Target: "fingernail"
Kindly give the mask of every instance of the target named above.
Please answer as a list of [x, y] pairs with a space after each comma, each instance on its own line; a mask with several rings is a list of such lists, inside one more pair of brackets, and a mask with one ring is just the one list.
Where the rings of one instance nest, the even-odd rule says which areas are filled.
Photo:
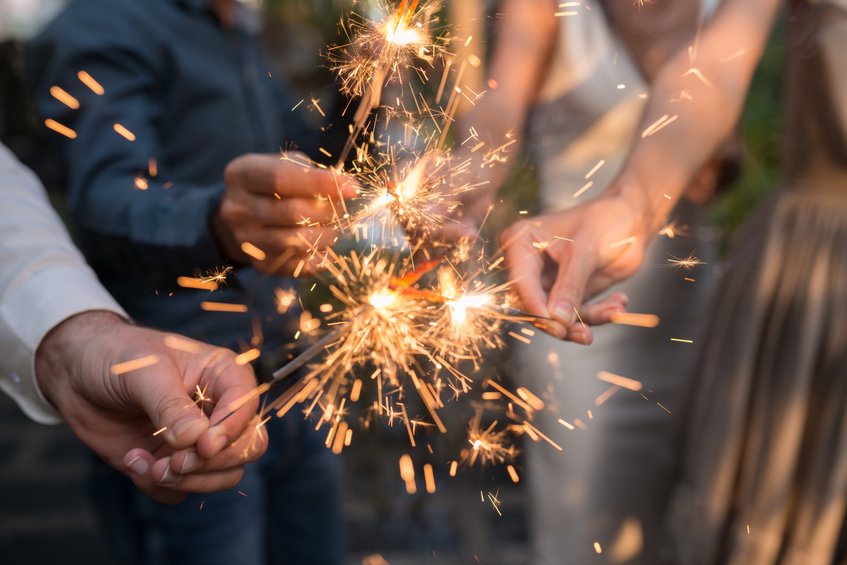
[[202, 418], [192, 417], [187, 417], [177, 422], [170, 431], [170, 438], [173, 440], [177, 440], [188, 432], [193, 427], [199, 425], [204, 425], [204, 422]]
[[566, 302], [559, 302], [550, 309], [551, 316], [559, 321], [568, 327], [572, 326], [576, 321], [576, 311], [570, 303]]
[[579, 344], [584, 345], [590, 345], [593, 340], [592, 336], [585, 332], [575, 331], [570, 334], [572, 341]]
[[549, 321], [544, 321], [542, 328], [554, 337], [558, 339], [563, 339], [567, 336], [568, 332], [567, 328], [561, 324], [555, 321], [551, 321], [547, 320]]
[[147, 462], [139, 455], [138, 455], [125, 464], [126, 468], [132, 473], [136, 475], [144, 475], [148, 470], [149, 466]]
[[173, 473], [170, 468], [170, 464], [166, 467], [162, 476], [159, 481], [160, 484], [174, 484], [179, 482], [182, 480], [182, 476], [178, 474]]
[[222, 450], [228, 443], [228, 439], [223, 435], [221, 435], [215, 439], [213, 447], [213, 452], [216, 454]]
[[179, 475], [182, 475], [196, 471], [200, 469], [203, 465], [203, 461], [196, 453], [188, 452], [183, 460]]

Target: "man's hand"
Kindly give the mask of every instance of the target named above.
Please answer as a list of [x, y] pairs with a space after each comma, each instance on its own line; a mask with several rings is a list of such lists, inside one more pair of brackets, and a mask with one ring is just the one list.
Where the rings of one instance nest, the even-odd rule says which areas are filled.
[[[110, 465], [127, 474], [140, 489], [158, 501], [173, 503], [183, 500], [187, 492], [212, 492], [231, 488], [240, 481], [244, 464], [259, 458], [267, 448], [267, 433], [256, 425], [257, 400], [251, 402], [220, 424], [214, 425], [226, 415], [234, 402], [256, 388], [255, 377], [250, 367], [236, 364], [234, 352], [185, 338], [133, 326], [113, 313], [93, 311], [73, 316], [51, 330], [39, 346], [36, 356], [36, 376], [41, 390], [56, 407], [77, 437]], [[138, 368], [132, 369], [129, 362], [137, 361]]]
[[509, 276], [528, 313], [551, 317], [557, 320], [546, 329], [554, 336], [585, 344], [591, 343], [593, 336], [589, 326], [610, 322], [613, 314], [623, 310], [627, 301], [625, 295], [616, 293], [595, 304], [584, 304], [592, 297], [636, 272], [641, 264], [648, 237], [640, 208], [621, 194], [598, 198], [565, 211], [548, 214], [520, 221], [509, 227], [501, 236]]
[[312, 274], [316, 269], [314, 250], [331, 246], [337, 240], [337, 230], [331, 225], [334, 220], [344, 215], [343, 199], [355, 197], [358, 185], [352, 179], [329, 169], [323, 169], [312, 166], [303, 154], [288, 153], [282, 156], [251, 154], [236, 158], [227, 165], [224, 174], [226, 188], [219, 211], [212, 221], [213, 229], [225, 254], [233, 259], [252, 262], [258, 269], [268, 274], [289, 275], [299, 268], [305, 274]]

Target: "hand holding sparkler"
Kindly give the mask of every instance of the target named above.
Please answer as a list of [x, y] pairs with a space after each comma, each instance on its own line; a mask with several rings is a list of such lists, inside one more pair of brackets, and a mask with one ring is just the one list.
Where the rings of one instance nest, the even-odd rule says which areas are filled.
[[56, 407], [77, 437], [114, 468], [127, 474], [142, 491], [159, 501], [173, 503], [182, 500], [188, 492], [212, 492], [231, 488], [240, 480], [244, 464], [260, 457], [267, 447], [267, 434], [252, 424], [258, 405], [256, 401], [221, 425], [210, 426], [232, 402], [254, 388], [256, 379], [249, 367], [237, 364], [233, 352], [187, 339], [133, 326], [113, 313], [93, 311], [73, 316], [53, 329], [42, 342], [36, 355], [36, 374], [40, 388]]
[[219, 211], [213, 219], [213, 229], [225, 254], [233, 259], [252, 262], [259, 270], [272, 274], [313, 273], [316, 267], [314, 259], [315, 251], [333, 245], [337, 238], [337, 229], [332, 224], [346, 212], [343, 199], [355, 196], [358, 188], [354, 180], [332, 170], [314, 167], [304, 155], [297, 153], [285, 153], [282, 157], [271, 155], [244, 155], [230, 162], [225, 171], [226, 188]]
[[546, 329], [554, 336], [585, 344], [591, 343], [593, 336], [589, 326], [611, 322], [614, 314], [624, 310], [627, 300], [624, 294], [616, 293], [595, 304], [586, 304], [587, 300], [636, 272], [641, 264], [649, 236], [636, 206], [624, 190], [617, 194], [595, 199], [570, 209], [520, 221], [509, 227], [501, 236], [509, 276], [528, 313], [553, 317], [557, 322]]

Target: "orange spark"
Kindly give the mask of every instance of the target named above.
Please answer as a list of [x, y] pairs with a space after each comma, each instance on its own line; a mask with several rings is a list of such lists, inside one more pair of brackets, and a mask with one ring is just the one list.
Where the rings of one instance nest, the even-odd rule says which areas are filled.
[[80, 104], [78, 100], [74, 97], [61, 88], [57, 86], [52, 86], [49, 91], [52, 96], [60, 102], [64, 104], [68, 107], [75, 110], [79, 108]]
[[648, 328], [653, 328], [657, 326], [660, 321], [658, 316], [651, 314], [646, 314], [623, 312], [616, 312], [611, 315], [610, 322], [618, 324], [636, 326]]
[[507, 471], [509, 474], [511, 479], [514, 483], [518, 483], [519, 481], [519, 477], [517, 472], [514, 467], [511, 464], [507, 466]]
[[159, 357], [155, 355], [149, 355], [140, 358], [112, 365], [110, 369], [112, 374], [119, 375], [132, 371], [155, 365], [159, 362]]
[[428, 463], [423, 466], [425, 482], [425, 486], [427, 493], [432, 494], [436, 492], [436, 486], [434, 478], [433, 468], [431, 464]]
[[46, 119], [45, 124], [48, 128], [54, 131], [71, 139], [75, 139], [77, 136], [76, 132], [70, 128], [61, 124], [53, 119]]
[[167, 335], [164, 339], [165, 346], [176, 350], [194, 354], [198, 353], [200, 350], [200, 345], [193, 341], [174, 335]]
[[415, 494], [416, 490], [415, 476], [414, 469], [411, 457], [407, 454], [405, 454], [400, 458], [399, 462], [401, 478], [405, 483], [406, 489], [408, 494]]
[[236, 365], [245, 365], [251, 362], [259, 357], [261, 353], [258, 348], [253, 348], [236, 356], [235, 361]]
[[247, 312], [248, 309], [246, 305], [242, 304], [213, 302], [205, 301], [200, 304], [202, 310], [206, 311], [227, 312], [233, 312], [240, 313]]
[[654, 134], [663, 129], [667, 126], [674, 122], [678, 119], [678, 114], [671, 117], [665, 114], [649, 126], [641, 133], [641, 137], [645, 138]]
[[642, 383], [636, 380], [605, 371], [601, 371], [596, 374], [598, 379], [620, 387], [634, 391], [638, 391], [642, 390]]
[[258, 261], [264, 261], [266, 258], [266, 253], [262, 250], [249, 242], [242, 242], [241, 247], [242, 251], [249, 256]]
[[126, 139], [130, 141], [135, 141], [136, 137], [134, 133], [118, 122], [113, 125], [114, 132], [115, 131], [120, 135]]
[[94, 79], [90, 74], [83, 70], [82, 70], [77, 73], [78, 79], [82, 82], [91, 90], [98, 95], [102, 95], [105, 91], [101, 84]]

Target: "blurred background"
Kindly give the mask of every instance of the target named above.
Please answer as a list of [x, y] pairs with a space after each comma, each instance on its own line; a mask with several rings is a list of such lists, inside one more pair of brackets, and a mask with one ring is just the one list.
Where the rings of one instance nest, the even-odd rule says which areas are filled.
[[[512, 482], [503, 467], [473, 468], [451, 478], [446, 475], [446, 456], [463, 440], [469, 414], [456, 410], [446, 416], [453, 422], [447, 435], [433, 434], [413, 450], [404, 429], [381, 427], [358, 432], [353, 445], [342, 453], [345, 521], [348, 527], [349, 563], [367, 565], [424, 563], [514, 565], [526, 563], [527, 527], [521, 484]], [[98, 532], [97, 519], [86, 497], [89, 455], [65, 427], [43, 427], [28, 421], [8, 398], [0, 396], [0, 561], [13, 565], [21, 563], [51, 563], [99, 565], [113, 562]], [[786, 51], [782, 24], [775, 31], [755, 78], [739, 128], [741, 140], [741, 177], [719, 195], [711, 208], [716, 237], [726, 246], [749, 210], [775, 184], [780, 153], [782, 66]], [[255, 0], [264, 15], [263, 39], [275, 64], [303, 98], [319, 98], [330, 116], [339, 113], [346, 101], [339, 96], [337, 84], [323, 57], [329, 44], [341, 42], [338, 23], [352, 5], [351, 0]], [[59, 169], [45, 147], [43, 129], [33, 110], [23, 72], [22, 44], [51, 19], [64, 4], [64, 0], [0, 0], [0, 139], [41, 176], [61, 211], [56, 189], [64, 182]], [[525, 159], [517, 158], [491, 227], [496, 229], [517, 217], [517, 211], [535, 209], [533, 170]], [[397, 466], [401, 455], [412, 454], [416, 468], [431, 461], [436, 469], [436, 493], [407, 494]], [[485, 14], [475, 25], [484, 33], [491, 28], [494, 4], [480, 0], [464, 0], [444, 9], [444, 18], [461, 17], [460, 12]], [[514, 467], [521, 469], [520, 456]]]

